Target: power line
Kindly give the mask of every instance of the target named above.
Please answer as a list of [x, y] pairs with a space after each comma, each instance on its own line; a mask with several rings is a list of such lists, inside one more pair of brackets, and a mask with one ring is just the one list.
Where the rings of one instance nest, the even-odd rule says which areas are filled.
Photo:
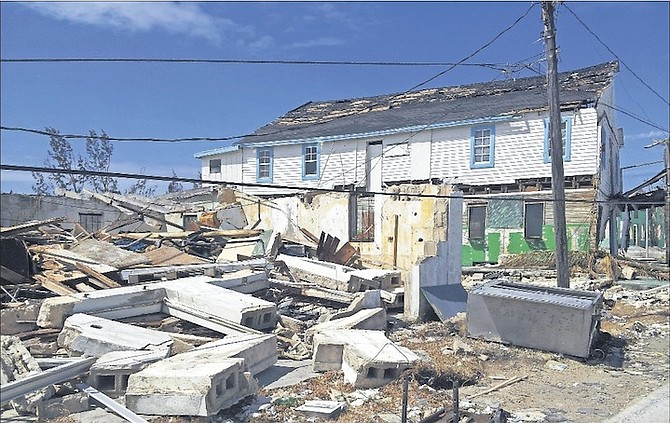
[[510, 25], [495, 36], [488, 42], [467, 56], [451, 66], [445, 70], [428, 79], [421, 83], [416, 85], [408, 90], [408, 92], [418, 88], [432, 81], [445, 74], [474, 56], [495, 42], [499, 38], [514, 27], [529, 14], [531, 10], [535, 7], [536, 3], [533, 2], [523, 15], [518, 18]]
[[589, 33], [597, 39], [599, 43], [603, 46], [636, 78], [647, 88], [658, 97], [667, 104], [670, 105], [670, 102], [661, 95], [649, 85], [640, 77], [611, 49], [606, 45], [602, 39], [591, 30], [575, 13], [567, 4], [563, 3], [563, 5], [575, 18]]
[[184, 58], [129, 58], [120, 57], [116, 58], [10, 58], [0, 59], [1, 63], [177, 63], [186, 64], [190, 63], [197, 64], [266, 64], [289, 65], [332, 65], [355, 66], [452, 66], [479, 67], [499, 69], [509, 65], [505, 63], [466, 63], [444, 62], [415, 62], [411, 61], [407, 62], [395, 61], [341, 61], [327, 60], [323, 61], [305, 60], [257, 60], [235, 59], [206, 59]]
[[[70, 174], [130, 179], [141, 179], [163, 181], [171, 181], [189, 183], [201, 183], [217, 185], [228, 185], [233, 186], [289, 190], [305, 192], [338, 193], [348, 193], [360, 195], [375, 195], [441, 199], [462, 198], [470, 200], [492, 200], [490, 196], [467, 195], [462, 196], [434, 194], [401, 193], [378, 191], [359, 191], [341, 190], [329, 188], [321, 188], [266, 184], [210, 180], [193, 178], [112, 172], [72, 169], [27, 166], [8, 164], [0, 164], [0, 170], [57, 174]], [[569, 199], [565, 198], [563, 202], [594, 204], [626, 204], [649, 205], [664, 205], [663, 201], [627, 201], [623, 199], [599, 200]], [[541, 197], [505, 195], [502, 199], [509, 200], [525, 201], [554, 202], [552, 197]]]
[[663, 163], [665, 162], [661, 160], [659, 161], [650, 162], [639, 164], [631, 165], [623, 167], [621, 167], [621, 170], [625, 170], [635, 168], [641, 167], [658, 164]]
[[662, 131], [666, 133], [670, 132], [669, 130], [658, 125], [652, 122], [650, 122], [624, 109], [619, 108], [606, 103], [600, 102], [599, 104], [617, 111], [622, 113], [640, 122]]
[[[174, 138], [156, 138], [128, 137], [124, 138], [120, 137], [114, 137], [106, 136], [105, 138], [110, 141], [127, 142], [182, 142], [205, 141], [228, 141], [243, 138], [252, 134], [246, 134], [244, 135], [221, 137], [196, 137]], [[20, 127], [10, 127], [0, 126], [1, 130], [21, 132], [32, 133], [47, 136], [56, 136], [68, 139], [85, 139], [90, 138], [91, 135], [75, 134], [66, 134], [54, 133], [42, 130]], [[277, 133], [270, 133], [269, 135], [273, 135]]]

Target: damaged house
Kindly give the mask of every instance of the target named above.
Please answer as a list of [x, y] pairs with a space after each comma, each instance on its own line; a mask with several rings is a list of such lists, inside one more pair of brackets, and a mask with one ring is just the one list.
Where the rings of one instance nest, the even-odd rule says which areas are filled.
[[[548, 113], [545, 76], [538, 76], [369, 97], [307, 103], [283, 115], [234, 145], [195, 154], [201, 160], [203, 180], [225, 182], [251, 195], [274, 199], [274, 210], [266, 210], [271, 220], [288, 221], [288, 226], [310, 227], [310, 222], [317, 220], [321, 228], [356, 246], [363, 257], [402, 269], [406, 278], [416, 257], [436, 255], [439, 243], [447, 237], [440, 228], [447, 225], [445, 200], [424, 197], [462, 192], [464, 197], [458, 230], [459, 260], [464, 265], [499, 262], [501, 255], [554, 248], [551, 166], [548, 137]], [[607, 222], [614, 221], [618, 210], [606, 203], [622, 191], [619, 156], [624, 134], [615, 121], [613, 79], [619, 68], [616, 61], [559, 74], [563, 137], [568, 241], [569, 250], [584, 251], [596, 248], [608, 237], [611, 251], [617, 250], [616, 236], [606, 236], [617, 228]], [[299, 201], [276, 198], [296, 193], [287, 187], [343, 190], [342, 194], [307, 194]], [[420, 201], [412, 197], [378, 195], [382, 193], [424, 194]], [[422, 244], [422, 252], [408, 252], [408, 242]], [[281, 233], [292, 233], [289, 227]]]

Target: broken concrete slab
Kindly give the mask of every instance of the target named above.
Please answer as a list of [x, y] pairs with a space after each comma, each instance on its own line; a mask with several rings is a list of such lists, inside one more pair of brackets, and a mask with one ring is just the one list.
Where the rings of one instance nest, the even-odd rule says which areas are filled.
[[139, 351], [135, 351], [114, 351], [103, 354], [90, 368], [88, 380], [89, 384], [104, 393], [113, 397], [118, 397], [125, 393], [130, 375], [138, 372], [150, 364], [166, 358], [165, 350]]
[[248, 369], [254, 376], [270, 367], [276, 362], [278, 357], [277, 348], [277, 337], [273, 334], [248, 334], [246, 335], [228, 336], [221, 340], [210, 342], [201, 346], [196, 348], [196, 350], [203, 350], [215, 348], [218, 353], [225, 354], [229, 357], [234, 358], [243, 358]]
[[160, 280], [168, 276], [172, 278], [191, 276], [195, 274], [206, 274], [210, 276], [215, 276], [219, 274], [245, 269], [251, 269], [268, 270], [274, 267], [263, 258], [227, 263], [209, 263], [189, 265], [152, 267], [146, 268], [126, 269], [121, 271], [121, 277], [130, 284], [137, 284], [143, 281], [152, 280]]
[[[355, 269], [332, 263], [318, 261], [306, 258], [295, 257], [282, 254], [277, 256], [277, 260], [284, 262], [293, 274], [301, 280], [319, 285], [323, 287], [335, 290], [347, 292], [359, 292], [361, 287], [359, 279], [352, 279], [351, 273]], [[371, 288], [378, 289], [379, 285]]]
[[127, 407], [136, 413], [152, 415], [175, 415], [208, 416], [216, 414], [222, 409], [230, 407], [244, 398], [255, 393], [257, 389], [256, 382], [244, 366], [244, 359], [227, 357], [228, 351], [221, 352], [216, 347], [202, 350], [194, 350], [165, 359], [150, 365], [141, 371], [130, 376], [125, 397]]
[[150, 264], [151, 260], [143, 254], [125, 250], [111, 243], [94, 239], [87, 239], [77, 243], [70, 248], [70, 251], [86, 257], [94, 262], [108, 265], [119, 269], [123, 269], [139, 265]]
[[217, 316], [237, 324], [258, 330], [271, 329], [276, 326], [277, 317], [275, 304], [255, 297], [224, 288], [206, 282], [192, 283], [186, 286], [178, 281], [168, 281], [160, 284], [166, 289], [166, 298], [175, 303], [181, 304], [194, 309]]
[[312, 335], [325, 330], [342, 329], [386, 330], [387, 326], [387, 314], [385, 308], [379, 306], [378, 308], [366, 309], [361, 310], [350, 316], [320, 323], [307, 330], [307, 335]]
[[109, 352], [116, 351], [139, 350], [162, 351], [164, 356], [168, 355], [173, 342], [172, 338], [166, 333], [142, 328], [119, 322], [85, 314], [78, 313], [68, 317], [65, 321], [64, 326], [58, 337], [59, 346], [66, 348], [70, 354], [75, 356], [79, 355], [99, 357]]
[[410, 350], [392, 342], [380, 331], [358, 330], [325, 330], [314, 335], [314, 342], [313, 363], [315, 371], [323, 371], [343, 369], [345, 380], [358, 388], [370, 388], [382, 386], [396, 379], [406, 369], [410, 367], [420, 358]]
[[36, 413], [37, 416], [40, 421], [46, 421], [69, 415], [75, 413], [83, 412], [89, 410], [89, 402], [88, 395], [81, 393], [75, 393], [56, 398], [55, 398], [38, 403]]
[[233, 272], [221, 274], [220, 276], [195, 276], [178, 279], [185, 283], [189, 283], [193, 281], [202, 281], [224, 288], [233, 290], [242, 293], [249, 294], [269, 288], [269, 283], [267, 273], [263, 271], [255, 271], [251, 269], [244, 269]]
[[42, 386], [34, 390], [30, 390], [19, 395], [15, 395], [8, 391], [13, 382], [24, 380], [34, 375], [43, 373], [37, 362], [18, 338], [13, 336], [0, 336], [0, 384], [2, 387], [2, 393], [1, 398], [2, 402], [11, 401], [12, 406], [19, 411], [34, 413], [38, 403], [52, 397], [55, 392], [54, 388], [50, 385]]
[[5, 335], [11, 335], [23, 332], [27, 332], [37, 329], [37, 319], [40, 307], [40, 301], [34, 300], [28, 300], [24, 302], [3, 303], [4, 308], [0, 309], [0, 334]]
[[422, 287], [421, 292], [442, 322], [447, 321], [458, 313], [466, 311], [468, 294], [460, 283], [456, 284], [439, 285]]

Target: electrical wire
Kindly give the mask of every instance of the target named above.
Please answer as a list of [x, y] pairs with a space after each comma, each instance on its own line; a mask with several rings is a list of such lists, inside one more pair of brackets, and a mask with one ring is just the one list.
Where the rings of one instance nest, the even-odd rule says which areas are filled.
[[323, 61], [305, 60], [257, 60], [235, 59], [206, 59], [184, 58], [127, 58], [119, 57], [117, 58], [10, 58], [0, 59], [1, 63], [167, 63], [222, 64], [265, 64], [288, 65], [323, 65], [362, 66], [411, 66], [415, 67], [420, 66], [453, 66], [480, 67], [500, 70], [508, 64], [502, 63], [466, 63], [444, 62], [427, 62], [377, 61], [339, 61], [327, 60]]
[[[388, 98], [387, 102], [392, 102], [394, 98], [405, 95], [414, 90], [434, 80], [452, 70], [456, 67], [464, 65], [465, 62], [492, 44], [499, 38], [514, 27], [524, 18], [529, 14], [531, 10], [535, 7], [536, 3], [531, 3], [531, 6], [527, 9], [525, 13], [518, 18], [509, 26], [497, 34], [488, 42], [464, 58], [455, 63], [452, 63], [447, 69], [420, 83], [415, 85], [411, 88]], [[162, 142], [208, 141], [229, 141], [252, 136], [257, 137], [266, 137], [283, 133], [289, 131], [294, 130], [294, 128], [287, 128], [282, 130], [270, 133], [260, 134], [249, 134], [225, 137], [197, 137], [175, 138], [142, 138], [138, 137], [128, 138], [111, 137], [107, 136], [108, 140], [121, 142], [125, 141]], [[0, 129], [10, 131], [17, 131], [33, 133], [41, 135], [50, 136], [55, 135], [46, 131], [19, 127], [9, 127], [1, 126]], [[86, 139], [90, 135], [68, 134], [58, 134], [58, 136], [67, 139]], [[355, 113], [355, 115], [365, 113], [379, 106], [381, 103], [375, 103]], [[345, 62], [309, 62], [312, 63], [317, 63], [332, 64]], [[34, 59], [3, 59], [3, 61], [14, 60], [36, 60]], [[506, 71], [511, 65], [506, 65], [501, 71]], [[317, 122], [314, 126], [326, 123], [327, 122]], [[154, 59], [167, 61], [172, 59]], [[181, 59], [184, 60], [199, 60], [197, 59]], [[56, 61], [62, 59], [48, 59]], [[526, 64], [523, 64], [523, 68], [527, 68]], [[81, 59], [82, 62], [90, 59]], [[522, 65], [517, 63], [518, 66]]]
[[565, 2], [561, 5], [566, 8], [583, 27], [593, 36], [597, 39], [599, 43], [603, 46], [639, 81], [647, 88], [664, 102], [670, 106], [670, 102], [666, 99], [649, 85], [636, 73], [608, 46], [604, 42], [601, 38], [592, 31], [577, 15]]
[[[400, 196], [414, 198], [454, 199], [483, 200], [490, 200], [491, 196], [465, 195], [425, 194], [407, 193], [400, 193], [380, 191], [351, 191], [328, 188], [319, 188], [303, 186], [275, 185], [271, 184], [238, 182], [166, 176], [97, 171], [27, 166], [8, 164], [0, 164], [0, 170], [59, 174], [72, 174], [92, 176], [100, 176], [116, 178], [156, 180], [161, 181], [171, 181], [187, 183], [201, 183], [218, 185], [290, 190], [304, 192], [337, 193], [353, 193], [360, 195]], [[604, 200], [567, 199], [559, 200], [566, 203], [608, 204], [610, 205], [627, 204], [650, 205], [664, 205], [664, 201], [638, 201], [632, 202], [628, 200], [615, 198]], [[508, 200], [554, 202], [560, 201], [552, 198], [541, 197], [505, 195], [504, 199]]]
[[619, 112], [632, 118], [653, 128], [660, 130], [666, 133], [670, 132], [667, 128], [664, 128], [652, 122], [650, 122], [624, 109], [617, 107], [611, 105], [603, 102], [597, 103], [599, 104], [612, 109]]

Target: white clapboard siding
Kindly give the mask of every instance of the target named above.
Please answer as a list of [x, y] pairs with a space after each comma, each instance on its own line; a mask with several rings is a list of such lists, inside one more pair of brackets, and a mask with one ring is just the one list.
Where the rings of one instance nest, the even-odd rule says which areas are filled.
[[[523, 118], [495, 124], [495, 137], [494, 164], [493, 168], [470, 169], [470, 139], [471, 127], [451, 128], [435, 131], [433, 135], [433, 147], [431, 151], [431, 160], [432, 178], [456, 178], [457, 183], [477, 185], [514, 183], [517, 179], [551, 177], [551, 163], [544, 163], [544, 120], [546, 114], [529, 113]], [[571, 160], [564, 162], [564, 172], [566, 176], [579, 175], [596, 175], [599, 151], [597, 118], [594, 109], [583, 109], [572, 115], [571, 146]]]
[[[230, 152], [206, 157], [201, 160], [202, 165], [201, 170], [202, 179], [207, 180], [227, 182], [242, 182], [242, 149]], [[221, 161], [221, 173], [210, 173], [210, 160], [214, 160], [219, 158]]]

